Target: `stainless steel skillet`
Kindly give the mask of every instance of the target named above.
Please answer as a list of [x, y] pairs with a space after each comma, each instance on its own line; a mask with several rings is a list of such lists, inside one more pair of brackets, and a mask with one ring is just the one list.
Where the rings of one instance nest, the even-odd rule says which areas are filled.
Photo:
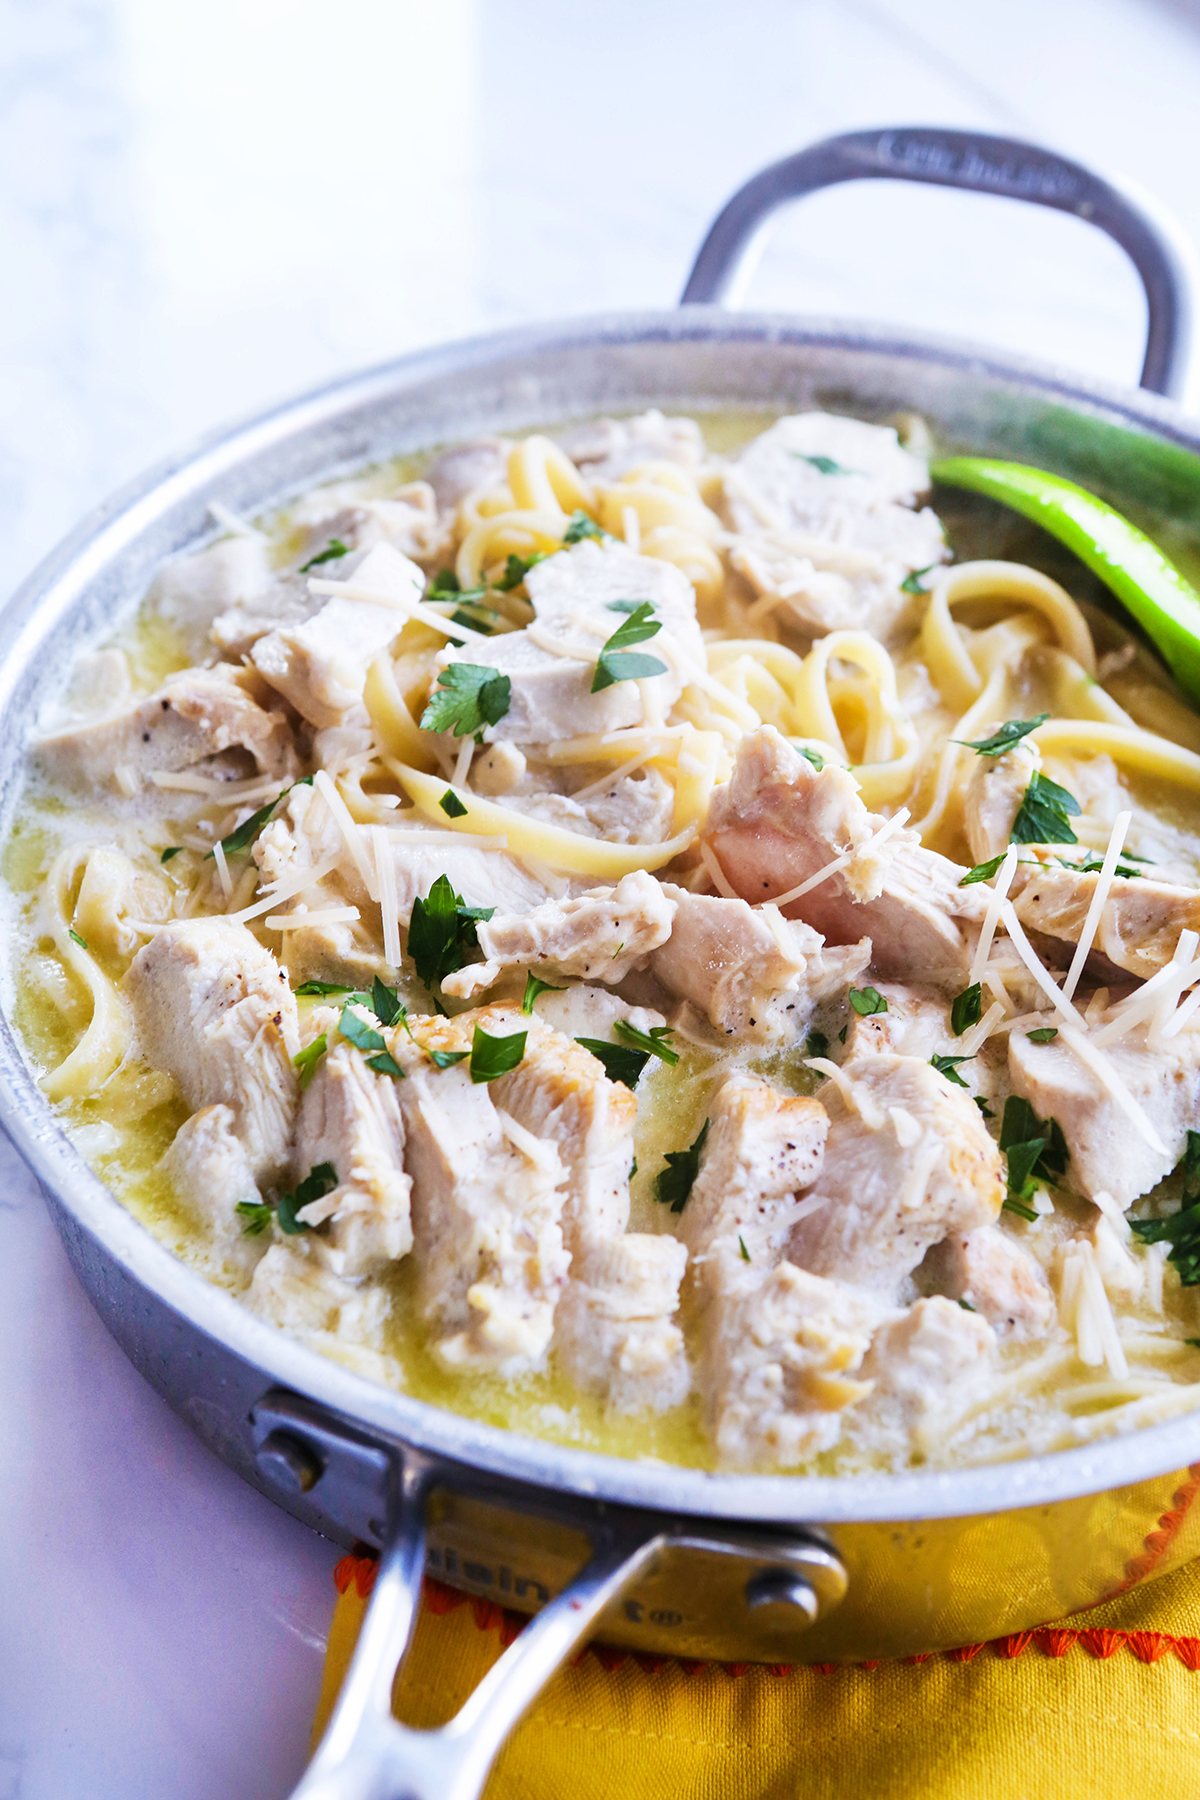
[[[308, 1800], [463, 1800], [476, 1793], [505, 1734], [567, 1652], [601, 1620], [604, 1638], [634, 1649], [737, 1661], [858, 1660], [972, 1642], [1053, 1619], [1200, 1553], [1200, 1525], [1186, 1505], [1200, 1481], [1200, 1415], [1054, 1456], [990, 1468], [843, 1479], [716, 1475], [571, 1451], [495, 1429], [373, 1385], [283, 1337], [183, 1266], [123, 1209], [85, 1165], [42, 1098], [11, 1027], [9, 995], [0, 1022], [0, 1117], [40, 1180], [74, 1266], [109, 1328], [147, 1378], [227, 1462], [295, 1515], [344, 1545], [363, 1539], [383, 1552], [379, 1578], [346, 1691], [301, 1791]], [[603, 411], [826, 407], [872, 418], [918, 411], [948, 446], [1051, 466], [1200, 541], [1200, 428], [1158, 395], [1182, 391], [1187, 335], [1187, 251], [1147, 206], [1060, 157], [1010, 141], [939, 130], [899, 129], [830, 140], [766, 171], [730, 202], [702, 249], [680, 312], [617, 316], [525, 329], [416, 355], [339, 383], [211, 440], [128, 489], [89, 518], [26, 584], [0, 620], [0, 803], [6, 828], [21, 802], [23, 744], [76, 649], [138, 603], [161, 559], [204, 539], [211, 499], [252, 514], [333, 474], [397, 451]], [[958, 343], [787, 315], [735, 315], [709, 303], [727, 294], [776, 206], [824, 184], [863, 177], [918, 180], [1029, 199], [1092, 219], [1127, 248], [1146, 284], [1150, 324], [1142, 393], [1123, 392]], [[387, 1700], [426, 1565], [457, 1585], [537, 1615], [456, 1720], [437, 1734], [409, 1733], [387, 1717]]]

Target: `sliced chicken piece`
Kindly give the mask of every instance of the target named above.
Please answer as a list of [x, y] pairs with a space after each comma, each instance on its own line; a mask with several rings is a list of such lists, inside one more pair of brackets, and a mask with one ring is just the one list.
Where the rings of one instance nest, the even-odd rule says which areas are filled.
[[[677, 568], [663, 560], [637, 555], [618, 542], [586, 540], [539, 563], [526, 576], [526, 586], [537, 617], [531, 627], [446, 651], [440, 661], [441, 667], [456, 662], [486, 666], [510, 677], [510, 705], [502, 719], [484, 729], [483, 740], [525, 745], [550, 743], [582, 734], [601, 733], [663, 719], [693, 674], [705, 672], [706, 663], [691, 584]], [[636, 650], [661, 662], [666, 672], [641, 680], [620, 680], [594, 694], [591, 689], [601, 648], [625, 620], [625, 610], [612, 610], [614, 602], [651, 602], [662, 629]]]
[[669, 991], [693, 1003], [720, 1031], [762, 1042], [804, 1031], [818, 1002], [840, 992], [866, 968], [871, 956], [871, 942], [865, 938], [857, 944], [826, 948], [820, 934], [803, 922], [787, 920], [773, 904], [751, 906], [744, 900], [694, 894], [669, 885], [663, 890], [676, 908], [669, 938], [650, 958], [650, 971]]
[[372, 549], [352, 573], [355, 586], [380, 594], [380, 602], [340, 595], [333, 596], [303, 623], [270, 632], [255, 643], [251, 657], [260, 674], [318, 729], [338, 726], [349, 711], [360, 705], [369, 664], [396, 636], [406, 621], [406, 607], [420, 599], [425, 579], [420, 568], [388, 543], [381, 543]]
[[274, 584], [269, 541], [257, 532], [228, 536], [205, 549], [172, 558], [159, 572], [150, 591], [149, 604], [154, 612], [181, 632], [197, 661], [207, 648], [205, 639], [215, 617], [231, 608], [248, 606], [259, 601]]
[[861, 1368], [861, 1376], [875, 1387], [854, 1417], [853, 1430], [878, 1453], [889, 1453], [893, 1466], [925, 1461], [938, 1436], [987, 1389], [994, 1372], [996, 1337], [987, 1321], [941, 1296], [917, 1300], [902, 1317], [884, 1324], [877, 1332]]
[[1151, 1046], [1145, 1025], [1133, 1025], [1125, 1037], [1104, 1052], [1119, 1079], [1150, 1122], [1165, 1148], [1157, 1151], [1136, 1128], [1104, 1084], [1060, 1038], [1048, 1044], [1034, 1044], [1023, 1031], [1009, 1034], [1008, 1068], [1014, 1091], [1029, 1101], [1040, 1119], [1058, 1121], [1070, 1152], [1066, 1184], [1089, 1197], [1099, 1192], [1109, 1192], [1124, 1209], [1172, 1171], [1184, 1152], [1187, 1131], [1200, 1115], [1200, 1032], [1186, 1029]]
[[391, 1311], [390, 1296], [377, 1284], [353, 1281], [330, 1267], [326, 1248], [318, 1234], [311, 1233], [274, 1243], [259, 1262], [244, 1301], [251, 1310], [269, 1322], [299, 1337], [324, 1336], [339, 1339], [339, 1359], [371, 1364], [370, 1352], [382, 1350], [384, 1327]]
[[643, 414], [624, 419], [604, 417], [568, 428], [556, 434], [557, 443], [590, 481], [614, 481], [646, 461], [667, 461], [694, 468], [703, 460], [705, 449], [701, 431], [694, 419], [666, 417], [654, 408]]
[[42, 738], [35, 751], [52, 777], [86, 790], [107, 784], [127, 793], [135, 790], [150, 771], [176, 772], [221, 758], [210, 772], [233, 779], [255, 771], [285, 782], [299, 773], [291, 728], [285, 714], [264, 703], [269, 691], [244, 671], [219, 664], [211, 669], [192, 668], [170, 677], [154, 693], [110, 717]]
[[231, 1107], [217, 1103], [195, 1112], [180, 1128], [160, 1167], [170, 1180], [177, 1198], [202, 1230], [212, 1251], [243, 1287], [271, 1242], [270, 1235], [246, 1235], [245, 1218], [236, 1211], [238, 1204], [259, 1205], [263, 1200], [245, 1149], [235, 1132], [236, 1118]]
[[679, 1233], [695, 1257], [720, 1252], [739, 1258], [741, 1237], [753, 1259], [761, 1264], [780, 1243], [796, 1219], [796, 1197], [819, 1179], [829, 1121], [822, 1105], [815, 1099], [782, 1094], [757, 1075], [733, 1074], [725, 1078], [709, 1106], [709, 1126], [695, 1183], [679, 1219]]
[[[307, 541], [295, 561], [302, 566], [337, 542], [352, 550], [367, 551], [385, 541], [406, 557], [427, 559], [439, 554], [447, 545], [437, 517], [438, 502], [433, 487], [425, 480], [407, 483], [384, 495], [364, 491], [366, 483], [353, 480], [318, 489], [292, 505], [289, 513], [292, 525], [307, 527]], [[311, 572], [337, 575], [344, 562], [339, 558], [331, 558]]]
[[684, 1400], [690, 1379], [682, 1332], [674, 1319], [686, 1257], [685, 1247], [670, 1235], [628, 1233], [592, 1244], [576, 1263], [555, 1315], [555, 1342], [558, 1359], [569, 1379], [582, 1390], [603, 1395], [612, 1411], [667, 1410]]
[[[395, 1078], [370, 1071], [362, 1055], [345, 1040], [336, 1041], [321, 1060], [300, 1100], [290, 1174], [294, 1187], [324, 1163], [333, 1166], [338, 1184], [324, 1197], [302, 1208], [298, 1217], [312, 1228], [329, 1221], [323, 1236], [329, 1248], [329, 1265], [345, 1276], [373, 1275], [411, 1250], [413, 1239], [410, 1214], [411, 1178], [403, 1169], [404, 1131]], [[320, 1017], [311, 1021], [314, 1035], [322, 1027], [332, 1036], [338, 1014], [322, 1008]]]
[[217, 917], [174, 921], [162, 927], [132, 962], [123, 986], [132, 1004], [141, 1048], [150, 1064], [169, 1073], [191, 1111], [222, 1102], [233, 1110], [233, 1131], [245, 1149], [254, 1178], [261, 1185], [280, 1176], [287, 1160], [299, 1087], [291, 1059], [299, 1048], [296, 1002], [284, 971], [244, 926]]
[[[400, 813], [395, 826], [379, 827], [394, 864], [399, 923], [407, 927], [416, 898], [425, 898], [438, 878], [444, 874], [468, 907], [493, 907], [519, 914], [548, 898], [547, 886], [505, 851], [478, 848], [466, 833], [460, 844], [446, 844], [445, 835], [416, 814]], [[335, 878], [342, 898], [362, 908], [373, 904], [338, 825], [319, 790], [308, 786], [294, 789], [274, 819], [260, 833], [252, 852], [265, 884], [289, 880], [309, 869], [315, 872], [336, 862]], [[311, 906], [321, 890], [303, 896]]]
[[536, 1013], [551, 1027], [570, 1038], [587, 1037], [616, 1041], [613, 1037], [613, 1027], [617, 1020], [624, 1020], [636, 1029], [647, 1033], [666, 1024], [665, 1016], [652, 1008], [633, 1005], [606, 988], [593, 985], [572, 983], [560, 991], [543, 993], [536, 1001]]
[[815, 412], [785, 417], [750, 442], [727, 467], [720, 512], [736, 535], [731, 559], [762, 594], [778, 594], [804, 630], [818, 633], [842, 627], [869, 630], [884, 639], [910, 620], [919, 603], [900, 584], [913, 571], [945, 560], [947, 552], [940, 522], [930, 509], [914, 510], [929, 485], [927, 465], [900, 446], [894, 430]]
[[439, 1070], [426, 1052], [470, 1053], [475, 1024], [502, 1036], [519, 1016], [495, 1007], [449, 1019], [412, 1020], [416, 1044], [398, 1027], [390, 1033], [389, 1048], [407, 1074], [396, 1086], [406, 1132], [405, 1166], [412, 1179], [412, 1221], [421, 1313], [435, 1330], [434, 1354], [453, 1371], [491, 1369], [510, 1375], [541, 1366], [551, 1339], [554, 1314], [571, 1259], [564, 1248], [561, 1222], [567, 1176], [556, 1145], [515, 1123], [492, 1085], [472, 1083], [467, 1061]]
[[[934, 1242], [991, 1223], [999, 1214], [1004, 1194], [1002, 1158], [969, 1094], [955, 1087], [925, 1062], [910, 1057], [879, 1054], [861, 1057], [821, 1089], [819, 1097], [830, 1117], [823, 1169], [806, 1199], [811, 1207], [792, 1230], [787, 1254], [802, 1267], [885, 1293], [895, 1293]], [[818, 1196], [829, 1204], [815, 1206]]]
[[[1040, 771], [1042, 758], [1038, 746], [1027, 737], [999, 757], [977, 754], [972, 760], [963, 802], [964, 820], [969, 848], [976, 864], [986, 862], [1008, 849], [1014, 822], [1033, 774]], [[994, 722], [979, 729], [978, 739], [982, 740], [994, 733], [999, 726]]]
[[772, 1268], [721, 1256], [706, 1273], [706, 1304], [699, 1333], [704, 1352], [698, 1379], [704, 1393], [707, 1423], [722, 1467], [730, 1469], [790, 1468], [831, 1447], [842, 1433], [843, 1413], [870, 1393], [869, 1383], [855, 1379], [882, 1311], [871, 1297], [783, 1262]]
[[516, 967], [614, 984], [647, 965], [651, 953], [669, 937], [675, 910], [674, 901], [652, 875], [640, 870], [623, 877], [616, 887], [593, 888], [569, 900], [547, 900], [532, 910], [500, 913], [476, 927], [484, 962], [460, 969], [443, 984], [446, 992], [464, 999], [494, 984], [507, 969]]
[[799, 886], [844, 854], [848, 863], [783, 908], [784, 915], [802, 919], [835, 945], [871, 938], [873, 966], [883, 977], [962, 985], [987, 902], [978, 885], [959, 887], [964, 868], [922, 847], [913, 832], [897, 831], [876, 849], [870, 841], [886, 822], [865, 808], [851, 774], [830, 764], [819, 772], [770, 725], [741, 741], [731, 783], [716, 791], [704, 835], [736, 894], [754, 903], [773, 900]]
[[1056, 1320], [1055, 1300], [1043, 1270], [1010, 1234], [999, 1226], [988, 1226], [971, 1232], [955, 1234], [929, 1251], [921, 1272], [940, 1294], [956, 1301], [964, 1300], [993, 1327], [999, 1337], [1018, 1341], [1045, 1336]]
[[467, 495], [483, 487], [500, 484], [506, 480], [508, 458], [513, 448], [513, 441], [499, 437], [486, 437], [459, 445], [443, 454], [425, 471], [425, 479], [433, 491], [440, 508], [452, 513]]
[[[1127, 878], [1115, 877], [1102, 910], [1093, 946], [1111, 965], [1146, 980], [1170, 961], [1182, 929], [1200, 930], [1200, 889], [1171, 885], [1145, 877]], [[1018, 919], [1031, 931], [1066, 944], [1078, 944], [1100, 874], [1048, 867], [1018, 867], [1011, 890]]]
[[634, 1159], [633, 1132], [637, 1114], [637, 1100], [624, 1084], [608, 1080], [599, 1061], [576, 1042], [559, 1034], [537, 1016], [528, 1017], [510, 1008], [495, 1005], [468, 1015], [493, 1036], [518, 1026], [528, 1032], [525, 1054], [519, 1067], [490, 1084], [494, 1102], [526, 1131], [556, 1148], [565, 1172], [566, 1196], [562, 1211], [563, 1236], [569, 1251], [578, 1256], [590, 1245], [624, 1232], [629, 1216], [629, 1174]]
[[313, 980], [341, 983], [352, 990], [369, 990], [377, 977], [388, 984], [394, 984], [395, 972], [360, 925], [335, 922], [292, 930], [283, 935], [280, 957], [293, 989]]
[[954, 1053], [959, 1042], [952, 1030], [949, 1002], [936, 989], [881, 982], [874, 984], [877, 991], [886, 1002], [886, 1010], [864, 1015], [851, 1008], [847, 1026], [844, 1063], [848, 1064], [856, 1058], [877, 1053], [901, 1055], [927, 1061], [936, 1053]]
[[555, 792], [535, 779], [504, 797], [507, 807], [581, 835], [599, 838], [615, 843], [659, 844], [671, 835], [676, 792], [656, 769], [647, 768], [615, 780], [601, 789], [593, 789], [578, 800], [570, 794]]

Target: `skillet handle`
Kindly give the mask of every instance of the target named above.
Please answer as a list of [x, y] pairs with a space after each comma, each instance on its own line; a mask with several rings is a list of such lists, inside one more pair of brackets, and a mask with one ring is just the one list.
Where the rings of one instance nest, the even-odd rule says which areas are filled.
[[391, 1717], [391, 1696], [396, 1669], [408, 1646], [419, 1600], [424, 1562], [425, 1502], [439, 1474], [437, 1467], [406, 1458], [397, 1518], [381, 1558], [375, 1586], [343, 1687], [319, 1748], [290, 1800], [477, 1800], [503, 1741], [560, 1665], [587, 1635], [601, 1613], [655, 1560], [666, 1539], [659, 1519], [633, 1513], [595, 1521], [591, 1530], [592, 1554], [572, 1582], [533, 1617], [448, 1724], [436, 1730], [413, 1730]]
[[1024, 142], [980, 133], [933, 127], [903, 127], [854, 132], [825, 139], [764, 169], [737, 191], [713, 223], [696, 258], [680, 303], [738, 303], [748, 284], [774, 213], [787, 202], [826, 187], [857, 179], [906, 180], [1016, 198], [1071, 213], [1104, 230], [1126, 251], [1141, 277], [1148, 304], [1147, 344], [1140, 380], [1142, 388], [1177, 399], [1183, 395], [1189, 368], [1193, 294], [1199, 287], [1194, 249], [1176, 221], [1154, 200], [1126, 184], [1118, 185], [1053, 152]]

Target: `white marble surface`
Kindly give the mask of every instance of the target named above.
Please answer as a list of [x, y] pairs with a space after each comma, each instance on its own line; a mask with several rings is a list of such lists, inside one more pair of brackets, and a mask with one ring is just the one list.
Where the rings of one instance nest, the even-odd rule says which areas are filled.
[[[1161, 195], [1200, 239], [1200, 3], [1196, 0], [1014, 0], [989, 8], [942, 0], [684, 0], [395, 0], [214, 0], [188, 9], [150, 0], [0, 0], [0, 588], [6, 593], [87, 507], [145, 464], [209, 427], [332, 374], [441, 338], [555, 313], [672, 304], [711, 212], [755, 167], [821, 135], [870, 124], [942, 122], [1030, 136], [1134, 178]], [[122, 1360], [75, 1285], [30, 1179], [0, 1144], [0, 1800], [266, 1800], [285, 1793], [301, 1762], [332, 1600], [333, 1551], [245, 1488], [199, 1446]], [[1130, 381], [1139, 365], [1144, 312], [1134, 277], [1115, 248], [1076, 222], [999, 202], [887, 186], [840, 189], [795, 208], [766, 257], [752, 297], [764, 304], [872, 316], [973, 336]]]

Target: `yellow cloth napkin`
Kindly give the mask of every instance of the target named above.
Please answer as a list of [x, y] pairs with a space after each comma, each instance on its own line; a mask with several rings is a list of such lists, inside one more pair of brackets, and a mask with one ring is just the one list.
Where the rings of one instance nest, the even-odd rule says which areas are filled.
[[[1200, 1792], [1200, 1560], [1057, 1626], [906, 1662], [782, 1669], [655, 1661], [595, 1647], [559, 1673], [512, 1736], [492, 1772], [486, 1800], [812, 1800], [1182, 1800]], [[396, 1714], [412, 1726], [433, 1727], [450, 1718], [520, 1627], [517, 1617], [428, 1580], [415, 1636], [393, 1696]], [[321, 1733], [353, 1651], [374, 1572], [373, 1560], [347, 1556], [335, 1571], [339, 1590], [313, 1741]]]

